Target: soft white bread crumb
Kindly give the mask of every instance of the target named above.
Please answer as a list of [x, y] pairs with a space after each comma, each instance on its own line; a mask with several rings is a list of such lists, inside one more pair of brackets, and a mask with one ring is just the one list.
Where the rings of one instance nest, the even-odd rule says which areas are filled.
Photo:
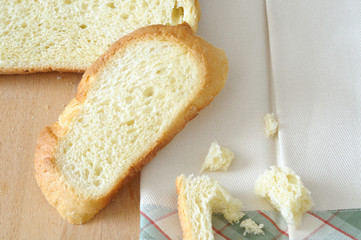
[[204, 239], [210, 240], [214, 239], [212, 232], [212, 213], [223, 213], [225, 218], [231, 223], [236, 222], [244, 216], [244, 212], [241, 212], [242, 208], [242, 201], [232, 197], [230, 193], [219, 184], [216, 180], [205, 175], [194, 177], [193, 175], [187, 176], [182, 175], [177, 177], [176, 184], [178, 196], [178, 212], [183, 233], [183, 238], [187, 240]]
[[303, 184], [300, 177], [292, 170], [286, 167], [272, 166], [256, 179], [255, 190], [256, 194], [267, 199], [276, 209], [280, 211], [282, 215], [288, 224], [296, 226], [301, 225], [301, 220], [303, 215], [312, 208], [313, 202], [309, 192]]
[[276, 135], [278, 131], [278, 127], [279, 125], [275, 114], [273, 113], [269, 113], [264, 117], [265, 127], [265, 132], [267, 136], [268, 137], [272, 137], [276, 136]]
[[84, 71], [117, 40], [121, 37], [141, 27], [157, 24], [174, 25], [186, 22], [196, 31], [200, 15], [198, 0], [99, 0], [95, 1], [81, 0], [59, 0], [55, 1], [41, 0], [0, 0], [0, 73], [16, 73], [58, 70], [59, 71]]
[[202, 166], [201, 172], [202, 172], [207, 169], [213, 171], [221, 170], [226, 171], [233, 160], [235, 155], [231, 150], [225, 147], [222, 147], [215, 142], [213, 142], [210, 147], [208, 154]]
[[264, 224], [257, 225], [257, 223], [253, 221], [253, 220], [249, 218], [241, 222], [240, 227], [246, 228], [243, 234], [245, 237], [247, 234], [260, 235], [264, 235], [264, 233], [262, 229], [264, 226]]

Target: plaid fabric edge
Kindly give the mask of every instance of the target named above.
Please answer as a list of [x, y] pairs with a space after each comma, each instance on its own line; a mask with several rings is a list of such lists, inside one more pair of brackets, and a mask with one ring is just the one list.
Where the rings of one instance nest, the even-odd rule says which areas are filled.
[[[349, 209], [307, 212], [303, 220], [303, 224], [293, 232], [289, 232], [288, 226], [279, 212], [273, 211], [245, 211], [245, 215], [240, 221], [250, 218], [258, 224], [264, 224], [264, 235], [253, 235], [251, 234], [243, 235], [245, 229], [240, 227], [239, 223], [233, 224], [229, 224], [221, 214], [214, 214], [212, 220], [213, 233], [216, 240], [246, 240], [250, 239], [265, 240], [272, 240], [277, 239], [281, 240], [292, 239], [316, 240], [325, 239], [361, 239], [361, 208], [359, 209]], [[155, 205], [140, 205], [140, 240], [182, 239], [182, 235], [178, 217], [177, 209], [164, 207]]]

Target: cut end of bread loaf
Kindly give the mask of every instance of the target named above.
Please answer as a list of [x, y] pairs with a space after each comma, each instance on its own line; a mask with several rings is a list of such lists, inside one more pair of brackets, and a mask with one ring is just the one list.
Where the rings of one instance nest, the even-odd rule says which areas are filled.
[[187, 22], [192, 28], [196, 32], [200, 15], [198, 0], [156, 0], [152, 1], [120, 0], [113, 1], [107, 0], [92, 1], [76, 0], [44, 1], [46, 0], [32, 1], [28, 0], [16, 1], [0, 0], [0, 73], [25, 73], [50, 71], [83, 72], [119, 38], [139, 28], [154, 24], [175, 25]]
[[[38, 143], [38, 149], [45, 148], [52, 152], [46, 153], [38, 153], [35, 160], [35, 165], [38, 182], [49, 202], [54, 205], [63, 217], [71, 222], [82, 223], [84, 214], [94, 214], [102, 208], [125, 181], [137, 172], [184, 127], [186, 123], [197, 115], [200, 110], [210, 103], [223, 87], [227, 76], [228, 68], [227, 59], [223, 51], [214, 47], [194, 34], [188, 24], [184, 24], [175, 27], [158, 25], [140, 29], [121, 39], [116, 43], [88, 69], [80, 82], [77, 95], [65, 109], [58, 122], [48, 129], [46, 134], [54, 136], [53, 143], [50, 147], [49, 142], [40, 137]], [[58, 175], [44, 178], [50, 173], [41, 171], [43, 165], [50, 161], [54, 169], [50, 172]], [[54, 180], [58, 185], [50, 190]]]
[[177, 176], [176, 185], [178, 196], [178, 212], [183, 234], [183, 239], [190, 240], [207, 239], [209, 240], [214, 239], [212, 228], [212, 213], [222, 213], [229, 223], [234, 223], [240, 220], [245, 215], [242, 211], [242, 201], [232, 197], [230, 193], [219, 184], [216, 180], [204, 175], [196, 177], [192, 175], [187, 177], [182, 175], [178, 177]]
[[309, 191], [304, 185], [299, 176], [292, 170], [286, 167], [271, 166], [268, 170], [267, 168], [264, 173], [256, 179], [255, 190], [256, 194], [268, 200], [282, 215], [288, 224], [296, 226], [300, 225], [303, 215], [312, 208], [314, 204]]

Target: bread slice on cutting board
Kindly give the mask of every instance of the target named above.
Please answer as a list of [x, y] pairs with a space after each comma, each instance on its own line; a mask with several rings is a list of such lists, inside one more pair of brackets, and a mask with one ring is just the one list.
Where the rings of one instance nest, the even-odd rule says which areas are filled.
[[122, 185], [156, 155], [158, 151], [171, 141], [176, 134], [183, 129], [186, 123], [195, 117], [201, 109], [208, 105], [224, 86], [228, 71], [228, 62], [224, 51], [213, 46], [195, 35], [187, 23], [176, 26], [168, 26], [158, 25], [142, 28], [120, 39], [86, 71], [79, 85], [77, 94], [60, 116], [57, 122], [43, 130], [39, 136], [35, 156], [35, 174], [37, 182], [49, 203], [55, 207], [64, 219], [76, 224], [84, 223], [90, 219], [109, 202], [112, 197]]
[[15, 73], [45, 72], [54, 70], [68, 72], [83, 72], [119, 38], [141, 27], [157, 24], [175, 25], [187, 22], [196, 32], [200, 14], [200, 10], [198, 0], [101, 0], [97, 1], [75, 0], [64, 0], [52, 1], [40, 0], [36, 1], [30, 0], [0, 0], [0, 74]]

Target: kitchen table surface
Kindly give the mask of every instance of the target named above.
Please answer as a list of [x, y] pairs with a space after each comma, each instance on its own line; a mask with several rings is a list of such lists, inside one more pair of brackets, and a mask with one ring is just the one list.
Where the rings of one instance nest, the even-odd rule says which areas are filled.
[[82, 75], [75, 73], [64, 73], [53, 72], [23, 75], [0, 75], [0, 110], [1, 114], [0, 123], [0, 225], [1, 239], [87, 239], [139, 239], [139, 174], [120, 190], [109, 205], [88, 222], [82, 225], [73, 225], [62, 219], [54, 207], [48, 204], [35, 180], [33, 162], [37, 138], [41, 130], [56, 121], [59, 115], [76, 93], [77, 87]]

